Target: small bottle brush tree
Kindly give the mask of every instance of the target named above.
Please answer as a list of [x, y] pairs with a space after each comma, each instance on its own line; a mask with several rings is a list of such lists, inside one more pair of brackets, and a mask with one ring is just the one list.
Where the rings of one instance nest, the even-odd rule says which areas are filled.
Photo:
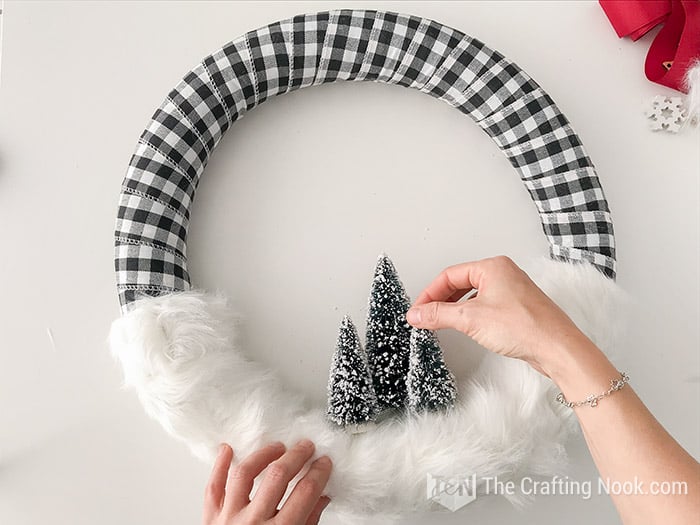
[[410, 302], [393, 264], [386, 255], [379, 256], [370, 293], [366, 332], [366, 345], [369, 367], [372, 376], [374, 388], [380, 409], [391, 408], [401, 408], [405, 406], [407, 393], [406, 382], [408, 367], [410, 336], [410, 326], [406, 321], [406, 314], [410, 306]]
[[366, 355], [362, 348], [356, 328], [349, 316], [345, 316], [340, 327], [335, 351], [332, 362], [328, 386], [328, 393], [327, 416], [333, 423], [361, 430], [362, 424], [367, 423], [375, 419], [378, 411], [377, 401], [367, 363]]
[[454, 407], [457, 392], [454, 377], [445, 364], [438, 340], [434, 332], [428, 330], [412, 328], [410, 342], [409, 372], [406, 379], [409, 409], [415, 412], [427, 411], [435, 411]]

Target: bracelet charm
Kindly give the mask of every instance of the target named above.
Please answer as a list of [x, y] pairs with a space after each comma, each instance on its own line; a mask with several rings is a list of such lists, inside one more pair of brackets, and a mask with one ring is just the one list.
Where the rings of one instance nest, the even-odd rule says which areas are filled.
[[593, 394], [587, 396], [585, 400], [575, 402], [567, 401], [563, 393], [561, 391], [556, 397], [556, 401], [570, 408], [573, 408], [585, 405], [592, 407], [597, 407], [600, 399], [610, 395], [614, 392], [621, 390], [625, 384], [629, 382], [629, 376], [624, 372], [620, 372], [620, 379], [612, 379], [610, 382], [610, 387], [607, 391], [597, 395]]

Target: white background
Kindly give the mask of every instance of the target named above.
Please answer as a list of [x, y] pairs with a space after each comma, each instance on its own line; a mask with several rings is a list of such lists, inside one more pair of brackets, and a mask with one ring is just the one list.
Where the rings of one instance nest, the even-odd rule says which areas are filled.
[[[643, 62], [652, 34], [637, 43], [618, 39], [596, 2], [346, 2], [160, 3], [5, 2], [0, 115], [0, 517], [1, 524], [190, 524], [199, 522], [201, 496], [209, 469], [146, 417], [134, 395], [119, 390], [121, 376], [105, 345], [110, 323], [119, 314], [112, 269], [112, 236], [119, 187], [139, 135], [155, 108], [180, 78], [204, 56], [244, 32], [295, 14], [344, 7], [388, 9], [432, 18], [481, 39], [527, 70], [553, 97], [579, 133], [597, 167], [613, 213], [617, 235], [620, 285], [630, 293], [627, 342], [614, 360], [661, 422], [697, 458], [700, 454], [699, 275], [699, 158], [697, 129], [677, 136], [648, 131], [641, 111], [654, 94], [676, 94], [643, 78]], [[190, 237], [190, 269], [196, 286], [223, 290], [247, 319], [244, 336], [261, 361], [276, 369], [288, 383], [322, 404], [328, 365], [339, 320], [346, 311], [363, 327], [366, 298], [377, 253], [391, 254], [412, 297], [445, 265], [504, 252], [520, 260], [547, 252], [535, 209], [513, 170], [488, 137], [458, 111], [417, 91], [370, 83], [325, 85], [268, 101], [232, 128], [212, 159], [198, 194]], [[540, 497], [521, 514], [499, 497], [482, 498], [454, 515], [414, 517], [404, 523], [614, 523], [618, 519], [608, 497]], [[442, 333], [448, 360], [459, 376], [470, 373], [482, 352], [461, 337]], [[596, 480], [596, 472], [581, 441], [572, 444], [572, 479]]]

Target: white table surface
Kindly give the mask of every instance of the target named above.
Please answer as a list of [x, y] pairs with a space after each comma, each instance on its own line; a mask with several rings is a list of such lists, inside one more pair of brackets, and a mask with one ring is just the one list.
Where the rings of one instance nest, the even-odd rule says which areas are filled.
[[[182, 76], [204, 56], [244, 32], [295, 14], [344, 7], [387, 9], [429, 17], [477, 37], [519, 64], [551, 94], [578, 132], [597, 167], [613, 213], [617, 235], [620, 285], [631, 294], [627, 317], [628, 335], [615, 360], [659, 420], [696, 457], [700, 456], [699, 217], [700, 156], [697, 129], [676, 136], [648, 131], [641, 111], [654, 94], [675, 94], [644, 79], [643, 63], [651, 35], [636, 43], [618, 39], [596, 2], [116, 2], [8, 2], [4, 3], [0, 114], [0, 524], [198, 524], [202, 493], [209, 469], [146, 417], [134, 395], [119, 390], [121, 373], [109, 355], [106, 340], [110, 324], [119, 314], [112, 269], [112, 236], [119, 187], [138, 136], [155, 108]], [[416, 91], [369, 83], [328, 85], [270, 100], [234, 126], [212, 160], [199, 193], [190, 236], [190, 267], [195, 285], [224, 291], [248, 320], [243, 336], [264, 362], [279, 371], [285, 380], [321, 403], [338, 322], [349, 311], [362, 326], [373, 263], [379, 251], [390, 253], [413, 297], [445, 265], [503, 252], [521, 260], [547, 252], [535, 210], [512, 168], [488, 137], [458, 111]], [[577, 496], [540, 497], [521, 514], [500, 497], [482, 498], [455, 514], [408, 517], [403, 523], [617, 523], [615, 511], [608, 497], [595, 495], [587, 501]], [[481, 351], [458, 336], [442, 333], [450, 365], [461, 375], [475, 365]], [[582, 441], [572, 443], [571, 479], [598, 479]]]

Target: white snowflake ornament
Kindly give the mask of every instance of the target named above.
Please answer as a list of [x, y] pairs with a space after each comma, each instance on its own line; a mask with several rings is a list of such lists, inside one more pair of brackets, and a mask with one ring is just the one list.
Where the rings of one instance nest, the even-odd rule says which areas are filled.
[[650, 102], [645, 114], [649, 120], [650, 128], [654, 131], [664, 130], [673, 133], [679, 132], [686, 117], [684, 109], [683, 102], [681, 97], [669, 97], [657, 95]]

